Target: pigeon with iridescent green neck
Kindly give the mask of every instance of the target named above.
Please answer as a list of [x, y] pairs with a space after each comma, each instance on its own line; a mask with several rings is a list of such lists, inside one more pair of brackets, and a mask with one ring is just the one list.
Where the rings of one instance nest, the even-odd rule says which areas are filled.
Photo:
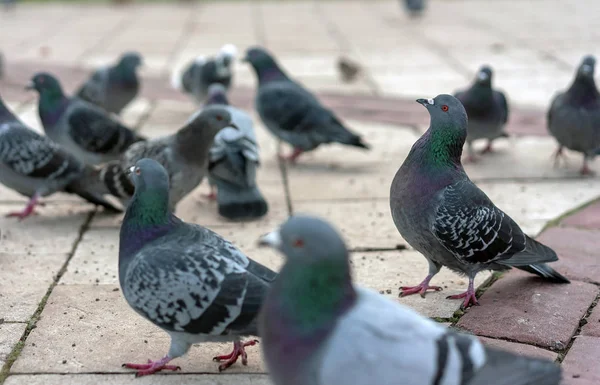
[[372, 291], [353, 285], [347, 247], [337, 231], [327, 223], [315, 217], [296, 215], [289, 219], [277, 230], [262, 237], [259, 243], [279, 249], [287, 260], [270, 289], [259, 317], [259, 336], [267, 368], [274, 385], [515, 385], [558, 385], [561, 379], [561, 367], [548, 360], [536, 359], [485, 347], [475, 336], [458, 333], [417, 313], [413, 310]]
[[509, 216], [494, 205], [492, 201], [469, 179], [461, 163], [462, 150], [467, 134], [467, 114], [460, 101], [451, 95], [439, 95], [433, 99], [418, 99], [419, 103], [426, 107], [431, 117], [430, 127], [415, 143], [395, 176], [390, 189], [390, 203], [393, 220], [403, 238], [415, 249], [424, 255], [429, 264], [429, 273], [422, 283], [413, 287], [402, 287], [402, 295], [419, 293], [423, 297], [427, 290], [441, 290], [440, 286], [429, 286], [431, 278], [444, 266], [469, 278], [469, 284], [466, 292], [448, 297], [454, 299], [464, 299], [463, 307], [478, 303], [475, 295], [474, 280], [477, 273], [484, 270], [504, 270], [514, 267], [537, 275], [553, 283], [566, 283], [570, 281], [545, 263], [558, 260], [556, 253], [550, 248], [528, 237]]
[[167, 364], [174, 359], [183, 356], [193, 344], [203, 342], [233, 342], [234, 348], [231, 354], [213, 357], [217, 361], [224, 361], [219, 367], [220, 372], [233, 364], [241, 357], [242, 365], [248, 364], [245, 347], [257, 344], [255, 340], [240, 342], [245, 336], [257, 336], [256, 318], [271, 281], [276, 277], [276, 273], [249, 258], [231, 243], [215, 233], [199, 225], [184, 223], [169, 210], [169, 177], [165, 169], [156, 161], [149, 159], [141, 159], [132, 167], [131, 175], [135, 188], [135, 193], [127, 209], [120, 231], [119, 256], [119, 280], [125, 299], [135, 311], [170, 335], [171, 343], [168, 353], [163, 358], [142, 364], [124, 363], [125, 367], [138, 370], [137, 376], [153, 374], [161, 370], [177, 370], [177, 366]]
[[118, 115], [139, 93], [140, 83], [136, 70], [142, 63], [142, 59], [140, 54], [135, 52], [129, 52], [122, 55], [118, 63], [112, 66], [98, 69], [82, 86], [76, 93], [78, 97], [102, 108], [107, 111]]

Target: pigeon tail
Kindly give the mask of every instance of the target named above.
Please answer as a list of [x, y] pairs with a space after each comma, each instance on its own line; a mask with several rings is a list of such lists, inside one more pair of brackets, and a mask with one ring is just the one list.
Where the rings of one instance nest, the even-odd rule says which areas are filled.
[[345, 144], [365, 149], [370, 150], [370, 146], [364, 142], [360, 136], [356, 135], [352, 135], [347, 141], [344, 141], [341, 143]]
[[87, 166], [82, 175], [82, 176], [67, 186], [64, 190], [68, 193], [76, 194], [91, 203], [105, 208], [106, 210], [117, 213], [123, 212], [123, 209], [117, 207], [104, 198], [103, 195], [108, 192], [102, 185], [97, 178], [98, 170], [91, 166]]
[[539, 276], [551, 282], [556, 283], [570, 283], [570, 280], [565, 277], [561, 274], [546, 264], [542, 263], [540, 264], [536, 264], [521, 266], [514, 266], [519, 269]]
[[217, 195], [218, 210], [220, 215], [231, 220], [257, 218], [264, 216], [268, 211], [268, 205], [258, 188], [255, 185], [241, 191], [239, 186], [231, 187], [223, 183], [217, 181], [216, 184], [218, 186]]
[[112, 161], [103, 166], [97, 173], [97, 180], [101, 181], [101, 182], [110, 194], [114, 195], [115, 197], [127, 199], [132, 197], [134, 192], [134, 187], [126, 172], [123, 169], [119, 161]]

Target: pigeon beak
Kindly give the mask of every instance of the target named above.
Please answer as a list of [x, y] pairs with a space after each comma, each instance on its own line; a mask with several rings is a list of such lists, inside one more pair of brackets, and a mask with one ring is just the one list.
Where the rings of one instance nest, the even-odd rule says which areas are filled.
[[593, 67], [591, 65], [585, 64], [581, 66], [581, 72], [586, 75], [591, 75], [593, 72]]
[[478, 80], [483, 82], [484, 81], [488, 80], [488, 75], [484, 72], [479, 72], [477, 76], [477, 78]]
[[135, 168], [135, 166], [131, 166], [131, 167], [127, 169], [127, 174], [130, 175], [134, 172]]
[[271, 247], [277, 249], [281, 248], [282, 242], [280, 232], [277, 230], [274, 231], [266, 234], [260, 237], [258, 241], [258, 245], [260, 246], [267, 247]]
[[26, 84], [24, 88], [26, 89], [24, 90], [33, 90], [35, 89], [35, 85], [33, 81], [30, 81], [30, 82]]
[[434, 100], [432, 99], [417, 99], [416, 102], [422, 105], [427, 108], [430, 105], [434, 105]]

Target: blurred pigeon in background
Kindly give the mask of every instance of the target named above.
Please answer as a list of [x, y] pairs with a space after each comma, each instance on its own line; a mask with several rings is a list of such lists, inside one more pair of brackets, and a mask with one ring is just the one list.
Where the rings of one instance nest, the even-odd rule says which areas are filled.
[[98, 107], [76, 97], [68, 98], [64, 93], [57, 79], [48, 73], [37, 73], [26, 88], [38, 90], [39, 94], [38, 112], [45, 131], [46, 135], [85, 163], [93, 165], [117, 159], [132, 144], [144, 140], [144, 138], [115, 120], [106, 112]]
[[94, 204], [102, 206], [109, 210], [116, 212], [121, 211], [104, 199], [85, 178], [93, 173], [92, 167], [87, 166], [46, 137], [40, 135], [27, 127], [14, 115], [8, 109], [0, 97], [0, 183], [31, 199], [21, 212], [14, 212], [7, 215], [23, 219], [32, 214], [40, 198], [60, 191], [76, 194]]
[[174, 212], [176, 204], [200, 184], [207, 173], [209, 152], [215, 136], [222, 129], [227, 127], [233, 130], [238, 128], [231, 123], [231, 114], [223, 107], [216, 106], [205, 109], [188, 120], [184, 126], [174, 134], [136, 143], [128, 148], [120, 160], [111, 162], [103, 166], [99, 171], [99, 177], [110, 193], [119, 198], [125, 206], [134, 192], [134, 188], [127, 174], [128, 170], [139, 160], [143, 158], [150, 158], [156, 160], [167, 170], [170, 180], [170, 210]]
[[216, 197], [219, 209], [219, 214], [230, 219], [236, 219], [255, 218], [264, 216], [268, 210], [268, 206], [256, 183], [256, 171], [259, 165], [259, 151], [251, 117], [244, 112], [229, 105], [225, 88], [222, 84], [215, 83], [209, 87], [207, 106], [215, 105], [222, 106], [232, 115], [232, 121], [238, 129], [228, 127], [218, 132], [210, 150], [209, 173], [209, 181], [212, 195], [213, 184], [217, 187]]
[[407, 11], [410, 17], [417, 17], [422, 16], [423, 13], [425, 9], [425, 0], [400, 0], [405, 3], [404, 4], [405, 8]]
[[0, 54], [0, 80], [4, 77], [5, 73], [5, 60], [4, 56], [1, 51]]
[[293, 153], [287, 157], [279, 156], [293, 162], [304, 152], [313, 150], [322, 144], [331, 143], [339, 143], [369, 150], [368, 144], [364, 143], [361, 137], [348, 130], [332, 111], [323, 107], [311, 92], [289, 78], [278, 65], [272, 56], [263, 49], [255, 46], [247, 51], [244, 61], [249, 62], [255, 70], [258, 80], [257, 96], [255, 100], [256, 108], [267, 129], [279, 139], [288, 143], [294, 148]]
[[360, 73], [361, 69], [360, 65], [356, 62], [346, 57], [339, 57], [337, 64], [338, 70], [343, 81], [349, 83], [355, 80]]
[[80, 98], [96, 105], [111, 113], [120, 114], [123, 109], [138, 95], [140, 87], [140, 82], [136, 70], [142, 63], [142, 59], [140, 54], [135, 52], [128, 52], [123, 55], [117, 64], [113, 66], [100, 68], [87, 80], [77, 92], [76, 95]]
[[471, 87], [463, 91], [456, 92], [454, 96], [461, 101], [468, 115], [467, 141], [468, 149], [468, 160], [472, 162], [476, 160], [473, 148], [473, 141], [479, 139], [487, 139], [488, 143], [482, 154], [492, 152], [492, 141], [500, 137], [508, 137], [504, 129], [508, 119], [509, 110], [507, 100], [503, 92], [492, 89], [492, 79], [493, 73], [491, 68], [487, 65], [481, 67], [478, 72], [475, 80]]
[[588, 161], [598, 155], [600, 150], [600, 95], [596, 86], [594, 78], [596, 59], [592, 56], [586, 56], [578, 68], [575, 79], [568, 90], [555, 96], [552, 102], [547, 115], [548, 125], [548, 131], [557, 141], [559, 146], [554, 156], [556, 164], [562, 155], [564, 147], [583, 154], [583, 166], [580, 172], [583, 176], [595, 173], [588, 166]]
[[232, 84], [233, 74], [232, 66], [237, 52], [236, 46], [230, 44], [225, 44], [215, 58], [207, 58], [201, 55], [197, 57], [193, 62], [189, 64], [181, 74], [177, 73], [173, 73], [172, 81], [172, 86], [190, 95], [199, 104], [204, 103], [208, 92], [208, 87], [212, 84], [217, 83], [221, 84], [228, 90]]
[[462, 150], [467, 134], [467, 114], [459, 100], [449, 95], [439, 95], [433, 99], [418, 99], [419, 103], [426, 107], [431, 117], [430, 127], [415, 143], [395, 176], [390, 189], [390, 204], [393, 220], [401, 235], [413, 248], [423, 254], [429, 264], [429, 273], [422, 283], [413, 287], [402, 287], [402, 295], [419, 294], [424, 297], [426, 290], [442, 290], [436, 286], [429, 286], [429, 282], [442, 266], [468, 276], [469, 283], [467, 292], [447, 297], [453, 299], [464, 298], [462, 308], [478, 304], [473, 281], [477, 273], [484, 270], [506, 270], [513, 267], [535, 274], [549, 281], [557, 283], [569, 283], [568, 279], [545, 264], [559, 259], [552, 249], [528, 237], [511, 218], [495, 206], [491, 200], [469, 179], [461, 163]]
[[256, 336], [257, 316], [271, 281], [275, 279], [276, 273], [247, 257], [231, 243], [215, 233], [199, 225], [185, 223], [170, 212], [169, 177], [166, 170], [155, 160], [143, 159], [136, 162], [131, 174], [135, 189], [135, 193], [127, 209], [120, 231], [119, 254], [119, 281], [125, 299], [134, 310], [170, 335], [171, 343], [168, 353], [161, 359], [143, 364], [123, 364], [128, 368], [136, 369], [139, 376], [152, 374], [161, 370], [177, 370], [177, 366], [167, 365], [170, 361], [185, 354], [194, 343], [234, 341], [234, 348], [231, 354], [214, 357], [215, 361], [225, 361], [219, 367], [220, 372], [235, 363], [241, 355], [242, 365], [247, 365], [247, 355], [244, 348], [256, 344], [256, 339], [244, 343], [240, 340], [246, 336]]
[[262, 237], [259, 244], [273, 246], [286, 256], [285, 264], [269, 291], [259, 317], [259, 334], [267, 368], [274, 385], [421, 385], [430, 384], [463, 385], [558, 385], [561, 379], [561, 368], [550, 360], [533, 358], [485, 347], [476, 336], [458, 333], [417, 313], [413, 310], [372, 291], [353, 284], [348, 251], [338, 232], [327, 223], [315, 217], [296, 215], [289, 219], [277, 230]]

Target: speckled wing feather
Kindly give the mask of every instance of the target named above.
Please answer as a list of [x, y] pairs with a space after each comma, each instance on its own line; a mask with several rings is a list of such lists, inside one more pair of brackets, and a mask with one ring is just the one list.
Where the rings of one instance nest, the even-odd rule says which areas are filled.
[[433, 225], [433, 234], [456, 258], [465, 263], [488, 263], [510, 258], [514, 254], [525, 250], [527, 241], [526, 236], [515, 222], [507, 215], [496, 207], [484, 193], [480, 190], [469, 180], [465, 179], [447, 187], [442, 190]]
[[[262, 299], [268, 289], [268, 280], [274, 278], [271, 271], [255, 263], [250, 264], [250, 260], [230, 243], [211, 231], [198, 226], [183, 223], [175, 231], [147, 245], [137, 253], [127, 271], [124, 292], [131, 306], [158, 325], [167, 330], [209, 335], [234, 334], [245, 334], [255, 332], [252, 326]], [[241, 324], [241, 317], [249, 321]]]
[[94, 72], [92, 76], [86, 81], [79, 90], [76, 95], [80, 98], [96, 105], [102, 106], [105, 100], [109, 78], [109, 68], [103, 68]]

